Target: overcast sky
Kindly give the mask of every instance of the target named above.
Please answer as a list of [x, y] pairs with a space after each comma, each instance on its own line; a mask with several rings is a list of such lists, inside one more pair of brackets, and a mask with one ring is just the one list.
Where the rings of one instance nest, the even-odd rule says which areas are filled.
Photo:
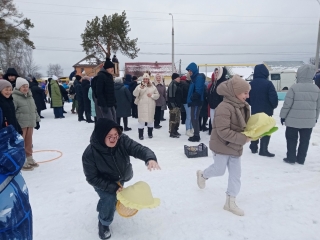
[[[201, 0], [197, 1], [175, 0], [161, 0], [145, 1], [139, 0], [129, 1], [119, 0], [115, 1], [107, 0], [48, 0], [44, 1], [36, 0], [15, 0], [16, 6], [25, 16], [31, 19], [35, 26], [31, 31], [31, 39], [35, 44], [34, 58], [41, 68], [41, 73], [45, 75], [49, 63], [58, 63], [64, 68], [64, 75], [69, 75], [74, 64], [86, 56], [81, 47], [81, 35], [85, 28], [86, 21], [92, 19], [96, 16], [110, 15], [116, 12], [120, 13], [126, 10], [131, 29], [129, 38], [138, 38], [138, 45], [140, 53], [136, 59], [132, 60], [118, 53], [119, 63], [122, 70], [125, 62], [171, 62], [171, 36], [172, 20], [168, 13], [173, 13], [175, 21], [175, 62], [182, 60], [183, 71], [190, 62], [203, 63], [258, 63], [269, 60], [302, 60], [306, 62], [315, 55], [319, 20], [320, 16], [320, 5], [317, 0]], [[155, 53], [163, 53], [168, 55], [159, 55]]]

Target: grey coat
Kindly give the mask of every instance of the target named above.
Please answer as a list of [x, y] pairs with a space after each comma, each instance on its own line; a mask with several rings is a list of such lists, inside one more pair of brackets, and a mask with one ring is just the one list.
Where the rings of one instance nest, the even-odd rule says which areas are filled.
[[117, 102], [116, 115], [119, 118], [123, 117], [127, 117], [131, 116], [131, 108], [132, 96], [128, 88], [123, 85], [125, 84], [121, 83], [115, 83], [114, 85], [116, 101]]
[[160, 95], [160, 96], [156, 101], [156, 106], [159, 107], [161, 106], [162, 108], [162, 110], [166, 110], [165, 105], [166, 107], [166, 87], [165, 85], [160, 83], [160, 84], [155, 81], [154, 84], [156, 87]]
[[313, 78], [315, 74], [316, 68], [312, 65], [307, 64], [300, 67], [297, 72], [297, 83], [292, 86], [287, 93], [280, 115], [281, 118], [285, 119], [285, 123], [287, 127], [299, 128], [314, 128], [316, 121], [319, 117], [320, 105], [320, 90], [317, 86], [313, 84]]
[[22, 129], [24, 128], [31, 127], [33, 128], [36, 127], [36, 122], [40, 122], [40, 118], [37, 112], [37, 109], [30, 90], [29, 91], [26, 96], [23, 93], [16, 89], [14, 89], [12, 95], [15, 108], [16, 117], [18, 121], [18, 122]]

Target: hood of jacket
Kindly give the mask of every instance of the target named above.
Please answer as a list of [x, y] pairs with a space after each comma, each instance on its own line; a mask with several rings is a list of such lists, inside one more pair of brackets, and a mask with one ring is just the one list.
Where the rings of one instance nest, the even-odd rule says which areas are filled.
[[120, 90], [124, 85], [124, 83], [116, 82], [114, 84], [114, 89], [116, 90]]
[[268, 79], [269, 75], [269, 71], [265, 65], [264, 64], [260, 64], [255, 66], [254, 71], [253, 78], [256, 79], [254, 78]]
[[23, 93], [16, 89], [14, 89], [12, 93], [12, 95], [15, 95], [27, 98], [32, 97], [32, 93], [30, 89], [29, 90], [27, 94], [28, 95], [23, 94]]
[[8, 68], [8, 69], [6, 73], [3, 77], [4, 77], [4, 79], [8, 80], [8, 76], [14, 76], [19, 77], [19, 76], [16, 70], [14, 69], [16, 68]]
[[192, 73], [191, 79], [193, 79], [198, 75], [199, 71], [197, 65], [193, 62], [191, 63], [190, 63], [186, 69], [188, 71], [190, 70], [193, 74]]
[[314, 65], [308, 64], [306, 64], [298, 68], [297, 73], [297, 83], [313, 83], [313, 79], [315, 75], [316, 71], [316, 67]]
[[112, 129], [114, 128], [118, 129], [119, 133], [123, 133], [123, 129], [120, 125], [113, 121], [109, 119], [104, 118], [100, 118], [97, 122], [96, 124], [90, 140], [90, 143], [94, 145], [99, 145], [101, 149], [102, 146], [105, 149], [110, 149], [105, 143], [105, 138]]
[[132, 82], [132, 76], [130, 74], [126, 74], [125, 78], [125, 82], [130, 83]]

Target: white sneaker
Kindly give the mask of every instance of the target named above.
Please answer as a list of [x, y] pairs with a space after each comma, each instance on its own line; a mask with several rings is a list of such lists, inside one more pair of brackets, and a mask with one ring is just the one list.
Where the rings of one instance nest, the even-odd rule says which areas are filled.
[[190, 129], [186, 131], [186, 135], [189, 137], [193, 137], [194, 134], [192, 133]]
[[206, 180], [203, 176], [203, 171], [199, 170], [196, 172], [197, 178], [197, 182], [198, 186], [200, 189], [204, 189], [205, 187], [206, 182], [207, 178]]
[[224, 206], [224, 210], [230, 211], [231, 212], [236, 215], [240, 216], [244, 216], [244, 211], [237, 206], [235, 202], [235, 197], [232, 197], [228, 195], [226, 197], [226, 202]]

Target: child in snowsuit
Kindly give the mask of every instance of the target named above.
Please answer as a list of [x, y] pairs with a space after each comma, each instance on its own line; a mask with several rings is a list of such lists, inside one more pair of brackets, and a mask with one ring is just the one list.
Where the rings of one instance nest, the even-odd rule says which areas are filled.
[[[313, 82], [313, 78], [315, 74], [316, 70], [315, 66], [307, 64], [300, 67], [297, 72], [297, 83], [291, 87], [286, 95], [285, 101], [281, 110], [280, 115], [282, 126], [284, 122], [286, 126], [287, 156], [284, 160], [286, 163], [293, 164], [297, 163], [303, 165], [307, 154], [310, 139], [313, 128], [316, 124], [318, 117], [319, 119], [320, 103], [320, 90]], [[298, 135], [300, 135], [299, 147], [297, 152]]]
[[199, 170], [197, 172], [197, 182], [200, 189], [205, 188], [205, 183], [207, 179], [224, 175], [226, 169], [228, 166], [229, 175], [228, 186], [226, 194], [226, 202], [224, 206], [224, 209], [240, 216], [244, 216], [244, 211], [237, 206], [235, 202], [235, 199], [240, 190], [241, 183], [240, 179], [241, 175], [241, 157], [244, 145], [251, 140], [242, 133], [250, 116], [250, 109], [246, 100], [249, 96], [250, 87], [249, 83], [236, 74], [233, 78], [225, 82], [221, 83], [217, 89], [218, 94], [224, 97], [223, 102], [219, 104], [215, 111], [213, 123], [213, 127], [210, 140], [210, 148], [213, 152], [214, 164], [213, 164], [203, 171]]

